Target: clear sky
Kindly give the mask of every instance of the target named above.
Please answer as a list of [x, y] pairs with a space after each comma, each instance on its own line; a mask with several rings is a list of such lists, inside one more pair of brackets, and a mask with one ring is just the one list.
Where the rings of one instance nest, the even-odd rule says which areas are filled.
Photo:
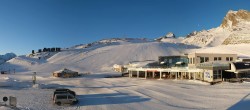
[[35, 50], [46, 47], [60, 47], [64, 48], [73, 46], [79, 44], [84, 44], [103, 39], [110, 38], [125, 37], [138, 38], [140, 37], [152, 39], [162, 36], [169, 32], [173, 32], [178, 36], [184, 36], [193, 31], [198, 30], [209, 29], [220, 25], [228, 10], [235, 10], [244, 9], [250, 11], [250, 0], [0, 0], [0, 55], [9, 52], [13, 52], [19, 55], [31, 53], [31, 50]]

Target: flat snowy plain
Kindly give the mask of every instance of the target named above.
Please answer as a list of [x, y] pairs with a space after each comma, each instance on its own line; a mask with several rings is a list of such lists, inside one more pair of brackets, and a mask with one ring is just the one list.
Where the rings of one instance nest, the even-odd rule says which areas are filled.
[[[9, 96], [17, 96], [18, 108], [22, 110], [56, 110], [60, 109], [69, 110], [73, 110], [77, 109], [82, 110], [150, 110], [176, 110], [199, 109], [217, 109], [221, 110], [226, 109], [246, 109], [250, 107], [250, 83], [245, 82], [243, 83], [223, 83], [215, 85], [209, 85], [203, 82], [186, 80], [163, 80], [147, 79], [149, 80], [123, 77], [121, 78], [101, 78], [98, 74], [94, 74], [76, 78], [63, 79], [52, 77], [47, 73], [38, 73], [37, 80], [38, 85], [32, 86], [31, 78], [32, 72], [26, 72], [24, 73], [19, 73], [3, 76], [6, 78], [0, 83], [9, 85], [11, 87], [0, 87], [0, 97]], [[68, 88], [76, 91], [79, 102], [77, 105], [71, 106], [70, 105], [62, 106], [53, 105], [51, 97], [55, 88], [59, 88], [61, 87]], [[0, 107], [1, 110], [10, 110], [6, 107]], [[39, 74], [43, 74], [44, 77], [40, 77]], [[46, 78], [44, 74], [48, 74]]]

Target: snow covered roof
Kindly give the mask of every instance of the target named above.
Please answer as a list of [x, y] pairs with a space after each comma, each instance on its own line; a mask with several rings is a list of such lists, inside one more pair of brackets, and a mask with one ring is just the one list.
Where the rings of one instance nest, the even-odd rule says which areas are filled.
[[74, 71], [64, 68], [64, 69], [53, 72], [55, 73], [76, 73], [76, 71]]

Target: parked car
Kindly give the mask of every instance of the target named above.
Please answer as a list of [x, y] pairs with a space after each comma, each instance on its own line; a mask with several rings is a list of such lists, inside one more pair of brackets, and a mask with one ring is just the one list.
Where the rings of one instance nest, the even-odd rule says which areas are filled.
[[1, 74], [7, 74], [7, 71], [1, 71]]
[[66, 93], [62, 94], [55, 94], [55, 95], [53, 100], [54, 104], [60, 105], [59, 106], [63, 104], [68, 104], [72, 105], [78, 103], [78, 99], [76, 97], [69, 93]]
[[64, 94], [68, 93], [74, 96], [75, 98], [76, 94], [74, 91], [73, 91], [69, 89], [66, 89], [62, 88], [60, 89], [56, 89], [53, 94], [52, 99], [54, 100], [55, 95], [58, 94]]

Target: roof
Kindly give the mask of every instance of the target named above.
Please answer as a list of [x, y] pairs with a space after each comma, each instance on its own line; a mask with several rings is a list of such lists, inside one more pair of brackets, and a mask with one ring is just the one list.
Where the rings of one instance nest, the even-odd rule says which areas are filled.
[[74, 71], [64, 68], [64, 69], [53, 72], [55, 73], [76, 73], [76, 71]]
[[249, 63], [243, 62], [232, 62], [231, 65], [231, 69], [229, 70], [225, 70], [229, 72], [239, 73], [243, 73], [249, 71], [250, 71], [250, 63], [248, 62]]
[[238, 54], [231, 53], [219, 52], [213, 53], [209, 52], [205, 53], [207, 52], [195, 52], [191, 53], [188, 53], [188, 55], [191, 54], [199, 54], [212, 55], [236, 55]]
[[236, 65], [235, 66], [236, 70], [243, 69], [250, 69], [250, 63], [244, 62], [233, 62], [232, 64]]

